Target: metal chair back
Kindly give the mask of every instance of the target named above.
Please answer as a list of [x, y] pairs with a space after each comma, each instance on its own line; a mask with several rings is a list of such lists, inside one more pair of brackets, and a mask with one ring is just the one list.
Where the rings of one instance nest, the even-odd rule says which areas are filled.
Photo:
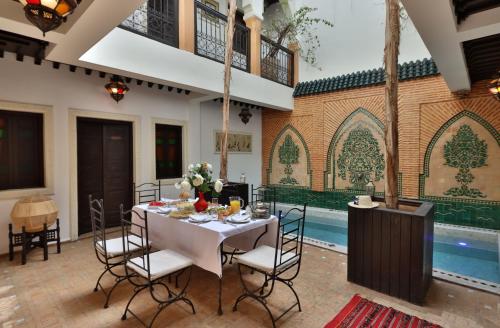
[[161, 183], [160, 179], [157, 183], [149, 182], [140, 184], [140, 185], [133, 184], [134, 200], [134, 205], [142, 204], [147, 203], [154, 201], [160, 201], [161, 195]]
[[[281, 274], [287, 271], [291, 268], [297, 265], [298, 267], [296, 275], [297, 275], [300, 269], [303, 247], [304, 230], [306, 210], [306, 204], [304, 204], [303, 209], [297, 208], [292, 208], [284, 214], [280, 209], [279, 214], [279, 227], [276, 240], [276, 249], [274, 263], [274, 274]], [[284, 259], [286, 255], [288, 259]], [[280, 268], [285, 268], [282, 270], [278, 269]]]
[[251, 186], [251, 205], [256, 205], [257, 202], [261, 202], [269, 205], [269, 208], [273, 215], [277, 214], [276, 213], [276, 190], [274, 187], [264, 186], [260, 186], [255, 189], [253, 183]]
[[106, 247], [106, 228], [104, 210], [104, 206], [103, 199], [92, 199], [92, 195], [89, 195], [89, 206], [93, 237], [94, 247], [96, 252], [100, 253], [104, 256], [107, 262], [108, 255]]
[[[148, 280], [151, 281], [150, 261], [150, 257], [148, 226], [147, 212], [144, 210], [142, 215], [138, 211], [131, 209], [133, 210], [124, 211], [124, 207], [122, 203], [120, 206], [120, 219], [122, 231], [123, 247], [123, 252], [125, 261], [125, 268], [128, 277], [127, 264], [130, 264], [131, 266], [147, 272]], [[134, 259], [140, 259], [137, 261], [131, 261], [132, 253], [134, 254]], [[137, 218], [136, 222], [133, 221], [133, 217]], [[134, 252], [131, 251], [132, 248]]]

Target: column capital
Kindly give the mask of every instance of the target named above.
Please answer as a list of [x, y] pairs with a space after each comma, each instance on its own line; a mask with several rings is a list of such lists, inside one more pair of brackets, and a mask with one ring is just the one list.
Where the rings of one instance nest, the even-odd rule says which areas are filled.
[[254, 17], [259, 18], [262, 22], [263, 18], [264, 6], [263, 0], [242, 0], [242, 5], [244, 13], [244, 20], [246, 21], [251, 18]]

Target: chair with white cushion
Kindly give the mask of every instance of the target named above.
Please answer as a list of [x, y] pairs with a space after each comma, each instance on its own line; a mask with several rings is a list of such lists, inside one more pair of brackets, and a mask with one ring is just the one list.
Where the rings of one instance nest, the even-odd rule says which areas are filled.
[[[111, 295], [115, 288], [126, 278], [123, 272], [118, 272], [118, 270], [124, 262], [123, 255], [123, 242], [121, 237], [107, 240], [106, 235], [106, 225], [104, 213], [104, 205], [102, 199], [92, 199], [92, 195], [89, 195], [89, 200], [90, 214], [93, 236], [93, 243], [97, 258], [104, 266], [104, 270], [99, 277], [95, 286], [94, 293], [101, 289], [106, 297], [104, 308], [108, 307]], [[107, 272], [114, 277], [115, 282], [109, 291], [105, 290], [100, 281]], [[139, 250], [137, 247], [135, 251]]]
[[[149, 245], [148, 220], [146, 210], [142, 214], [134, 210], [124, 211], [122, 204], [120, 207], [123, 241], [122, 248], [125, 255], [125, 269], [128, 280], [135, 287], [134, 292], [125, 309], [122, 320], [126, 320], [128, 312], [146, 327], [151, 327], [158, 316], [167, 306], [178, 301], [182, 301], [190, 306], [194, 315], [195, 309], [192, 303], [186, 296], [186, 291], [190, 281], [193, 263], [192, 260], [172, 250], [167, 249], [154, 252], [144, 245]], [[138, 317], [129, 307], [136, 296], [143, 290], [148, 290], [153, 300], [158, 303], [158, 309], [148, 325]], [[174, 292], [163, 279], [172, 275], [179, 276], [187, 271], [187, 281], [183, 288], [178, 292]], [[133, 250], [137, 248], [142, 249], [134, 256]], [[133, 217], [134, 219], [128, 219], [125, 217]], [[127, 229], [128, 225], [132, 228]]]
[[[246, 298], [252, 298], [264, 306], [271, 318], [273, 327], [277, 321], [296, 306], [301, 312], [301, 305], [298, 295], [293, 287], [293, 280], [298, 276], [301, 266], [306, 205], [304, 205], [303, 209], [293, 208], [284, 215], [279, 210], [279, 227], [276, 238], [276, 243], [275, 247], [263, 245], [237, 257], [240, 279], [244, 290], [243, 294], [238, 297], [233, 307], [233, 311], [236, 311], [239, 303]], [[289, 288], [295, 296], [296, 302], [278, 316], [274, 316], [267, 304], [267, 299], [272, 293], [275, 287], [275, 282], [280, 282]], [[259, 288], [252, 290], [249, 288], [243, 277], [242, 267], [245, 267], [264, 275], [264, 282]]]

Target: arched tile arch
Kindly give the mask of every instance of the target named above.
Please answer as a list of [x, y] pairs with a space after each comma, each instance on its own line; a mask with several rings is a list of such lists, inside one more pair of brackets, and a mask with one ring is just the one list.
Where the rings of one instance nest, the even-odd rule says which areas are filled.
[[[350, 156], [348, 147], [352, 147], [352, 142], [361, 137], [368, 138], [370, 143], [374, 146], [371, 161], [370, 166], [372, 170], [369, 174], [370, 179], [374, 181], [377, 186], [376, 190], [380, 192], [383, 190], [383, 172], [385, 165], [384, 155], [385, 145], [383, 141], [384, 135], [384, 124], [372, 113], [366, 109], [360, 107], [351, 113], [340, 125], [333, 136], [328, 147], [326, 166], [326, 170], [324, 173], [324, 190], [343, 190], [357, 188], [359, 187], [348, 186], [345, 181], [352, 180], [345, 171], [350, 169], [342, 167], [341, 178], [339, 175], [338, 161], [340, 153], [344, 152], [343, 160]], [[367, 172], [364, 172], [366, 178]], [[359, 172], [354, 174], [358, 174], [359, 179]]]
[[267, 178], [268, 184], [285, 186], [306, 188], [310, 189], [312, 185], [312, 180], [311, 161], [309, 149], [305, 140], [299, 131], [292, 124], [287, 124], [279, 133], [275, 139], [271, 148], [267, 173]]
[[454, 116], [439, 128], [427, 146], [425, 153], [423, 167], [423, 173], [420, 178], [420, 188], [419, 193], [421, 198], [433, 198], [437, 200], [448, 200], [471, 201], [484, 204], [500, 202], [500, 190], [491, 182], [500, 180], [500, 133], [487, 121], [480, 116], [468, 110], [464, 110]]

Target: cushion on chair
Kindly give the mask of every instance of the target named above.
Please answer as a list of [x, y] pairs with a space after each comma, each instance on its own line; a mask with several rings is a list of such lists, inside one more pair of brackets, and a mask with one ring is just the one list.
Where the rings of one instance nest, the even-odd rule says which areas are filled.
[[[257, 248], [237, 257], [238, 262], [244, 265], [263, 271], [270, 273], [274, 270], [274, 265], [275, 255], [276, 249], [272, 247], [263, 245]], [[298, 261], [298, 257], [288, 262], [286, 262], [296, 255], [293, 251], [282, 256], [281, 263], [280, 262], [280, 255], [278, 252], [277, 265], [277, 271], [283, 270], [294, 264]]]
[[[162, 250], [157, 252], [151, 253], [149, 255], [151, 266], [150, 265], [151, 280], [155, 280], [190, 266], [193, 264], [192, 260], [171, 250]], [[140, 267], [147, 267], [147, 259], [145, 256], [146, 263], [143, 263], [143, 257], [137, 257], [130, 260], [127, 264], [128, 268], [132, 269], [145, 278], [148, 278], [148, 272]], [[130, 262], [137, 264], [136, 266]]]
[[[108, 258], [116, 257], [123, 254], [123, 237], [106, 240], [106, 247]], [[146, 244], [146, 240], [144, 238], [142, 244], [140, 238], [136, 236], [129, 236], [128, 238], [129, 242], [128, 245], [130, 252], [134, 252], [140, 250], [141, 247], [133, 244], [141, 245]], [[98, 250], [104, 255], [104, 250], [102, 246], [102, 241], [98, 241], [97, 246]], [[127, 242], [124, 243], [127, 244]], [[127, 245], [124, 246], [127, 247]]]

